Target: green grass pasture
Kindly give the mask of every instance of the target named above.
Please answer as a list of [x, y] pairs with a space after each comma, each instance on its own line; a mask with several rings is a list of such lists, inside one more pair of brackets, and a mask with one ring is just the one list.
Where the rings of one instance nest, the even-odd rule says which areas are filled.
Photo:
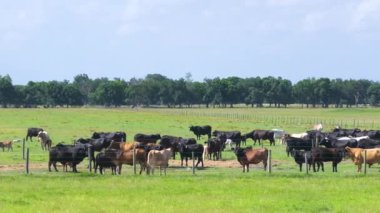
[[[356, 173], [356, 168], [348, 158], [338, 165], [338, 173], [332, 173], [331, 163], [325, 163], [325, 173], [300, 173], [292, 158], [286, 156], [285, 147], [280, 145], [269, 147], [269, 143], [265, 141], [265, 146], [272, 150], [273, 167], [271, 175], [262, 170], [262, 165], [252, 166], [250, 173], [242, 173], [242, 168], [216, 168], [208, 166], [206, 160], [204, 169], [198, 169], [193, 176], [190, 168], [173, 167], [169, 168], [167, 177], [159, 176], [133, 175], [132, 167], [124, 166], [122, 176], [111, 176], [108, 170], [105, 176], [88, 173], [85, 166], [87, 159], [80, 165], [78, 174], [47, 171], [47, 152], [43, 152], [34, 137], [34, 142], [27, 143], [31, 154], [30, 159], [32, 165], [41, 165], [31, 169], [29, 176], [22, 170], [1, 170], [10, 165], [23, 165], [21, 143], [17, 142], [14, 146], [14, 152], [0, 152], [0, 208], [0, 212], [121, 212], [129, 211], [142, 212], [318, 212], [380, 212], [376, 199], [380, 196], [380, 166], [376, 165], [369, 169], [367, 175]], [[124, 109], [68, 108], [70, 109], [0, 109], [0, 140], [24, 138], [28, 127], [42, 127], [48, 131], [55, 145], [59, 142], [71, 143], [75, 138], [90, 137], [93, 131], [126, 131], [130, 141], [135, 133], [156, 133], [189, 137], [196, 137], [189, 130], [189, 125], [211, 125], [213, 129], [226, 130], [239, 130], [244, 133], [259, 128], [264, 129], [281, 128], [291, 133], [301, 132], [311, 128], [313, 124], [322, 121], [327, 131], [336, 125], [340, 125], [350, 128], [354, 126], [364, 129], [380, 129], [380, 109], [367, 108], [343, 109], [267, 109], [236, 108], [228, 109]], [[228, 150], [223, 153], [224, 159], [235, 159], [234, 154]], [[207, 137], [203, 137], [198, 143], [203, 143]], [[248, 145], [252, 145], [252, 141], [248, 140]]]

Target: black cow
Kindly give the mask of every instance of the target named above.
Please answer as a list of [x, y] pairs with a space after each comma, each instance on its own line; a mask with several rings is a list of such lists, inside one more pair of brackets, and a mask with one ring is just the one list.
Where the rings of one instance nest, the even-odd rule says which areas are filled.
[[208, 135], [208, 138], [211, 138], [211, 135], [212, 127], [208, 125], [204, 125], [206, 126], [190, 126], [190, 131], [191, 131], [196, 135], [198, 140], [200, 139], [201, 135]]
[[242, 136], [240, 131], [222, 131], [216, 130], [211, 134], [216, 137], [217, 137], [225, 143], [227, 139], [229, 139], [236, 144], [236, 147], [240, 147], [241, 142], [242, 140]]
[[274, 133], [273, 131], [265, 130], [255, 130], [243, 135], [242, 138], [244, 142], [247, 138], [251, 138], [254, 142], [254, 146], [255, 145], [257, 140], [258, 140], [260, 146], [261, 142], [261, 140], [269, 140], [270, 142], [270, 146], [275, 145]]
[[[291, 152], [293, 157], [295, 161], [299, 166], [300, 172], [302, 172], [302, 164], [305, 163], [305, 154], [306, 156], [306, 163], [307, 161], [306, 169], [310, 170], [312, 164], [312, 160], [311, 153], [310, 151], [306, 151], [294, 150]], [[317, 162], [317, 170], [318, 172], [321, 165], [321, 163]]]
[[160, 134], [143, 134], [139, 133], [134, 136], [134, 141], [136, 141], [144, 144], [151, 143], [156, 143], [157, 141], [157, 140], [161, 139], [161, 138]]
[[379, 148], [380, 146], [380, 142], [379, 140], [369, 139], [363, 139], [357, 142], [357, 148], [368, 149], [375, 148]]
[[183, 166], [183, 160], [185, 159], [186, 166], [188, 166], [188, 158], [190, 158], [192, 157], [192, 153], [194, 153], [194, 158], [198, 160], [195, 166], [196, 167], [198, 167], [198, 165], [201, 161], [202, 165], [202, 169], [204, 167], [203, 160], [203, 156], [204, 146], [201, 144], [191, 144], [187, 145], [184, 143], [179, 143], [179, 149], [181, 160], [181, 166]]
[[212, 156], [213, 161], [214, 160], [221, 160], [221, 154], [224, 148], [225, 144], [220, 138], [210, 138], [204, 143], [207, 144], [207, 150], [208, 156], [207, 156], [210, 161]]
[[342, 160], [344, 153], [344, 149], [332, 148], [316, 147], [311, 150], [312, 161], [313, 167], [313, 171], [316, 172], [315, 165], [316, 163], [321, 165], [321, 168], [324, 173], [324, 166], [323, 162], [327, 162], [330, 161], [332, 162], [332, 166], [333, 172], [337, 172], [337, 166]]
[[28, 128], [27, 131], [26, 140], [27, 142], [29, 137], [30, 141], [32, 141], [32, 137], [37, 137], [39, 132], [44, 130], [41, 128]]
[[173, 159], [175, 159], [176, 152], [178, 152], [178, 145], [182, 137], [171, 136], [169, 135], [166, 135], [162, 136], [160, 141], [159, 143], [164, 149], [169, 148], [171, 148], [173, 155]]
[[118, 131], [120, 132], [94, 132], [91, 138], [96, 139], [100, 138], [104, 138], [109, 140], [112, 141], [112, 140], [116, 142], [125, 142], [127, 138], [127, 136], [125, 132]]
[[361, 130], [357, 128], [353, 129], [344, 129], [340, 128], [336, 127], [338, 128], [334, 128], [331, 134], [333, 134], [337, 137], [343, 137], [347, 136], [345, 137], [351, 136], [356, 137], [356, 134], [360, 132], [361, 132]]
[[116, 167], [117, 165], [113, 162], [111, 157], [109, 156], [113, 155], [111, 154], [117, 151], [114, 149], [106, 149], [96, 155], [95, 162], [95, 171], [93, 172], [97, 173], [98, 166], [99, 168], [100, 175], [104, 173], [103, 169], [106, 168], [111, 168], [112, 172], [112, 175], [116, 174]]
[[358, 143], [358, 141], [352, 138], [343, 139], [339, 139], [339, 141], [337, 138], [325, 137], [319, 143], [319, 145], [322, 145], [326, 147], [327, 148], [343, 148], [348, 147], [353, 148], [357, 147]]
[[312, 143], [310, 139], [304, 139], [287, 136], [286, 135], [285, 139], [287, 146], [286, 148], [287, 156], [294, 150], [301, 150], [310, 151], [312, 148]]
[[90, 149], [90, 154], [91, 158], [90, 163], [91, 166], [95, 166], [95, 151], [99, 152], [106, 148], [110, 146], [112, 140], [105, 138], [99, 138], [95, 139], [91, 138], [83, 139], [85, 138], [79, 138], [75, 143], [75, 145], [84, 145], [88, 146], [88, 149]]
[[56, 163], [59, 162], [63, 165], [65, 171], [66, 170], [67, 172], [67, 165], [71, 165], [73, 172], [77, 172], [76, 165], [80, 163], [87, 155], [86, 146], [84, 145], [69, 145], [57, 144], [57, 146], [51, 148], [49, 152], [49, 160], [48, 164], [49, 172], [51, 171], [51, 166], [52, 164], [56, 172], [57, 171], [58, 171], [56, 167]]

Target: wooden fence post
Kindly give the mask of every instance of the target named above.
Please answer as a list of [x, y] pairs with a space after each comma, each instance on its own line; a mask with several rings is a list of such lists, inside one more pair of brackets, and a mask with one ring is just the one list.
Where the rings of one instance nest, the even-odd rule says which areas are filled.
[[91, 161], [93, 160], [92, 157], [91, 152], [92, 146], [91, 145], [87, 147], [88, 151], [87, 155], [88, 153], [88, 169], [90, 173], [92, 172], [92, 168]]
[[22, 155], [24, 161], [25, 159], [25, 138], [23, 139], [22, 148]]
[[309, 170], [307, 158], [307, 152], [305, 152], [304, 154], [306, 169], [306, 174], [308, 174]]
[[194, 176], [195, 174], [195, 165], [194, 152], [192, 152], [192, 172]]
[[268, 165], [267, 170], [270, 174], [272, 169], [270, 168], [272, 167], [271, 163], [271, 159], [272, 155], [271, 157], [272, 153], [271, 155], [271, 150], [268, 150]]
[[26, 151], [26, 159], [25, 164], [26, 174], [29, 174], [29, 148], [27, 148]]

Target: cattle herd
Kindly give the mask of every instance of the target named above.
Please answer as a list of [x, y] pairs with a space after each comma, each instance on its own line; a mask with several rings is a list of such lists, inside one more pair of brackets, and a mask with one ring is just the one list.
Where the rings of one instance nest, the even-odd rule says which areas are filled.
[[[76, 167], [86, 156], [89, 160], [89, 167], [103, 174], [106, 168], [110, 168], [113, 174], [121, 174], [123, 164], [131, 165], [140, 164], [140, 175], [144, 170], [148, 174], [153, 174], [156, 167], [166, 174], [166, 169], [169, 165], [169, 158], [176, 158], [176, 152], [180, 155], [181, 166], [188, 166], [188, 160], [193, 158], [197, 161], [195, 167], [204, 167], [204, 159], [213, 160], [221, 160], [223, 151], [229, 146], [235, 153], [237, 160], [243, 167], [243, 172], [249, 172], [249, 164], [257, 164], [262, 162], [265, 170], [268, 162], [268, 149], [263, 147], [259, 148], [245, 147], [248, 139], [252, 139], [253, 146], [262, 144], [264, 139], [269, 141], [270, 146], [275, 145], [275, 141], [279, 141], [284, 145], [286, 154], [294, 158], [295, 163], [299, 165], [299, 170], [302, 171], [302, 164], [307, 163], [306, 169], [310, 170], [312, 166], [314, 172], [321, 170], [324, 171], [324, 162], [332, 162], [333, 172], [338, 172], [337, 166], [345, 156], [350, 157], [354, 164], [358, 166], [357, 172], [361, 172], [362, 164], [366, 163], [370, 165], [380, 162], [380, 130], [345, 129], [338, 127], [329, 132], [322, 132], [322, 125], [318, 124], [311, 130], [297, 134], [289, 134], [282, 130], [277, 129], [267, 130], [256, 130], [243, 134], [239, 131], [228, 131], [212, 130], [212, 126], [191, 126], [190, 129], [199, 141], [202, 135], [207, 135], [207, 140], [204, 144], [198, 143], [195, 138], [184, 138], [170, 135], [150, 134], [143, 134], [139, 133], [135, 135], [133, 142], [127, 142], [127, 136], [125, 132], [95, 132], [88, 138], [80, 138], [75, 140], [73, 144], [64, 144], [60, 143], [51, 148], [52, 141], [46, 131], [41, 128], [28, 128], [26, 140], [36, 136], [41, 144], [41, 148], [49, 152], [48, 168], [50, 172], [52, 166], [57, 171], [56, 163], [61, 163], [64, 171], [70, 167], [73, 172], [78, 172]], [[0, 148], [12, 150], [12, 141], [0, 142]]]

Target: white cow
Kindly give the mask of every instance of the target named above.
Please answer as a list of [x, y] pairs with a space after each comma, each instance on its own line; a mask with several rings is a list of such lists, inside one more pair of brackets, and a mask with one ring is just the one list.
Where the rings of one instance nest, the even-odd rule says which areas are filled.
[[159, 167], [160, 171], [160, 176], [163, 168], [165, 176], [166, 174], [166, 168], [168, 167], [168, 163], [171, 156], [172, 156], [172, 152], [171, 148], [167, 148], [169, 149], [159, 150], [152, 150], [148, 153], [147, 164], [147, 174], [150, 174], [150, 169], [152, 172], [152, 176], [154, 173], [154, 169], [155, 167]]

